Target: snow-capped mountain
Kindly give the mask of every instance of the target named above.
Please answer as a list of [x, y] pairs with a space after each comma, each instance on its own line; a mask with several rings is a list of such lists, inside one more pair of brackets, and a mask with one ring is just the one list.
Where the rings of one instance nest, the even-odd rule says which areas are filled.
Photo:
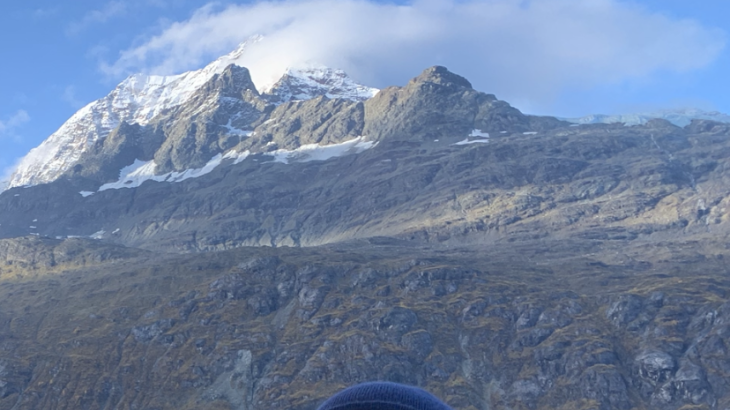
[[270, 89], [264, 91], [264, 96], [274, 103], [279, 103], [288, 101], [305, 100], [324, 95], [330, 98], [343, 98], [358, 101], [363, 101], [373, 97], [380, 90], [355, 83], [344, 71], [323, 66], [311, 66], [300, 68], [289, 68], [283, 76]]
[[[263, 37], [255, 36], [240, 44], [233, 52], [221, 57], [199, 70], [171, 76], [161, 76], [138, 74], [130, 76], [117, 86], [109, 95], [89, 104], [77, 112], [52, 135], [22, 159], [8, 182], [7, 187], [36, 185], [53, 181], [73, 166], [96, 142], [105, 138], [123, 122], [133, 124], [146, 125], [155, 117], [190, 100], [201, 87], [232, 64], [244, 66], [246, 51], [251, 45], [262, 41]], [[359, 101], [372, 97], [378, 90], [357, 84], [342, 71], [320, 66], [307, 65], [302, 68], [290, 68], [262, 96], [268, 103], [277, 104], [293, 100], [304, 100], [324, 95], [330, 98], [342, 98]]]
[[676, 109], [655, 111], [651, 112], [628, 114], [609, 115], [597, 114], [589, 115], [577, 118], [562, 118], [560, 119], [578, 124], [617, 123], [623, 123], [628, 126], [644, 124], [650, 120], [655, 118], [664, 119], [678, 126], [683, 127], [691, 123], [692, 119], [702, 119], [730, 123], [730, 115], [714, 111], [707, 111], [691, 108], [685, 109]]

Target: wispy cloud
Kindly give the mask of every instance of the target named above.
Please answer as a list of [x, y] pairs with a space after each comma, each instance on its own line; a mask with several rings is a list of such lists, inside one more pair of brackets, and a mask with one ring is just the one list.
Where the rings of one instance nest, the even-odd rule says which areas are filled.
[[39, 8], [34, 10], [33, 13], [33, 18], [40, 20], [47, 19], [55, 16], [59, 12], [60, 8], [57, 6], [53, 7], [47, 8]]
[[142, 0], [143, 3], [149, 6], [151, 6], [159, 8], [163, 8], [167, 7], [171, 5], [171, 3], [178, 3], [181, 1], [172, 2], [168, 0]]
[[78, 34], [91, 25], [104, 23], [113, 18], [126, 14], [128, 10], [127, 5], [124, 1], [115, 0], [105, 3], [102, 8], [87, 12], [80, 20], [70, 23], [66, 28], [66, 34], [70, 36], [76, 35]]
[[313, 61], [345, 69], [356, 78], [375, 86], [401, 84], [428, 66], [439, 64], [467, 77], [480, 89], [512, 101], [530, 101], [534, 107], [551, 99], [566, 86], [586, 88], [645, 77], [660, 71], [684, 72], [704, 67], [714, 61], [726, 45], [726, 33], [691, 20], [678, 20], [620, 0], [416, 0], [406, 5], [360, 0], [283, 0], [222, 7], [211, 5], [200, 8], [189, 20], [172, 23], [158, 34], [122, 52], [118, 59], [101, 67], [110, 76], [119, 77], [135, 71], [171, 74], [198, 67], [215, 57], [229, 51], [252, 34], [263, 34], [267, 39], [247, 50], [247, 64], [256, 82], [268, 82], [286, 67], [302, 61]]
[[84, 101], [79, 99], [76, 94], [76, 88], [72, 85], [70, 85], [65, 88], [63, 93], [61, 99], [69, 104], [73, 108], [77, 109], [81, 108], [85, 105]]
[[31, 100], [28, 96], [28, 95], [22, 92], [16, 92], [13, 97], [13, 102], [22, 105], [28, 104]]
[[12, 175], [17, 167], [17, 163], [19, 163], [19, 160], [16, 160], [14, 165], [8, 165], [8, 161], [0, 159], [0, 192], [4, 191], [7, 187], [12, 177]]
[[18, 128], [22, 127], [26, 123], [30, 121], [30, 117], [26, 111], [23, 110], [19, 110], [4, 120], [0, 120], [0, 139], [7, 137], [17, 140], [19, 137], [16, 132]]

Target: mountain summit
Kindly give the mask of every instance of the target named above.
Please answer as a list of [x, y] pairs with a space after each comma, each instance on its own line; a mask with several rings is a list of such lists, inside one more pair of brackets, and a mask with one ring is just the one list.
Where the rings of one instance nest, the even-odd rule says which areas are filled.
[[[232, 52], [219, 58], [201, 69], [171, 76], [162, 76], [139, 74], [132, 75], [123, 81], [107, 96], [89, 104], [76, 113], [46, 140], [27, 154], [20, 162], [10, 179], [7, 187], [38, 185], [56, 180], [75, 164], [99, 141], [104, 139], [123, 123], [145, 126], [155, 121], [172, 110], [190, 101], [214, 77], [221, 74], [231, 65], [242, 65], [246, 58], [246, 51], [251, 45], [261, 41], [262, 37], [256, 36], [242, 43]], [[322, 95], [332, 98], [340, 98], [359, 101], [372, 97], [379, 90], [354, 83], [344, 71], [309, 64], [301, 67], [290, 67], [278, 81], [261, 95], [262, 103], [276, 105], [290, 101], [310, 99]]]
[[311, 65], [303, 68], [289, 68], [281, 78], [269, 89], [262, 94], [270, 101], [276, 104], [291, 101], [301, 101], [323, 96], [330, 98], [342, 98], [357, 101], [364, 101], [374, 96], [380, 90], [355, 83], [344, 71], [322, 66], [315, 66]]

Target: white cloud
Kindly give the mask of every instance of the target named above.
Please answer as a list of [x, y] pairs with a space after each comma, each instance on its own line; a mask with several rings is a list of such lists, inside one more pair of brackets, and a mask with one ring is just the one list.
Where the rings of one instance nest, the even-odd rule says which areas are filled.
[[136, 71], [172, 74], [198, 67], [227, 52], [252, 34], [263, 34], [266, 39], [248, 50], [248, 66], [256, 82], [267, 82], [289, 65], [308, 60], [344, 69], [366, 84], [380, 87], [403, 83], [427, 67], [438, 64], [466, 77], [480, 90], [491, 92], [508, 101], [528, 103], [535, 108], [547, 103], [565, 87], [591, 87], [647, 77], [658, 72], [685, 72], [704, 67], [714, 61], [725, 46], [726, 36], [722, 30], [705, 27], [696, 21], [674, 19], [628, 2], [616, 0], [417, 0], [406, 5], [386, 4], [363, 0], [285, 0], [224, 7], [209, 5], [200, 9], [188, 20], [171, 24], [159, 34], [122, 52], [117, 60], [101, 67], [107, 74], [117, 77]]
[[76, 109], [82, 108], [86, 104], [76, 96], [76, 88], [72, 85], [70, 85], [65, 88], [63, 93], [61, 97], [63, 101], [67, 102], [71, 106]]
[[5, 120], [0, 120], [0, 138], [9, 136], [15, 139], [19, 138], [15, 133], [16, 129], [20, 127], [29, 121], [30, 121], [30, 117], [26, 111], [22, 110], [18, 110], [18, 111]]
[[[73, 21], [66, 25], [65, 32], [67, 36], [73, 36], [77, 35], [91, 26], [97, 24], [104, 24], [115, 18], [128, 17], [136, 13], [146, 13], [148, 8], [164, 9], [182, 5], [186, 0], [112, 0], [103, 4], [100, 8], [88, 11], [80, 19]], [[52, 9], [37, 9], [34, 14], [38, 18], [43, 18], [58, 13], [58, 8]]]
[[0, 160], [0, 192], [4, 191], [7, 187], [12, 177], [12, 175], [16, 168], [17, 164], [20, 160], [16, 160], [15, 165], [9, 167], [6, 160]]
[[92, 24], [104, 23], [113, 18], [127, 13], [127, 6], [125, 2], [116, 0], [105, 3], [102, 8], [96, 10], [92, 10], [86, 13], [82, 19], [73, 22], [68, 25], [66, 29], [66, 35], [76, 35]]
[[49, 18], [55, 16], [59, 11], [60, 10], [58, 6], [50, 8], [39, 8], [34, 10], [33, 13], [33, 17], [40, 20]]

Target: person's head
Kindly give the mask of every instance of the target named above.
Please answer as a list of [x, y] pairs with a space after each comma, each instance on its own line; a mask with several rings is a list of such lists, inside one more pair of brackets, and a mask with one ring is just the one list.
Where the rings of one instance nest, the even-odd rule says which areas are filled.
[[319, 406], [318, 410], [452, 410], [451, 408], [433, 395], [422, 389], [415, 387], [389, 382], [368, 382], [347, 388], [335, 394]]

